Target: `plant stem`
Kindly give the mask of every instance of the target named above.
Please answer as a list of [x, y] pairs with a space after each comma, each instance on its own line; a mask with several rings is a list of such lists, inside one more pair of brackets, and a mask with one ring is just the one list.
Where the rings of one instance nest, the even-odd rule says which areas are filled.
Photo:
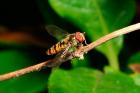
[[106, 53], [106, 56], [109, 62], [109, 64], [112, 68], [113, 70], [118, 71], [120, 70], [119, 65], [118, 57], [116, 52], [111, 48], [113, 47], [108, 47], [107, 49], [108, 53]]

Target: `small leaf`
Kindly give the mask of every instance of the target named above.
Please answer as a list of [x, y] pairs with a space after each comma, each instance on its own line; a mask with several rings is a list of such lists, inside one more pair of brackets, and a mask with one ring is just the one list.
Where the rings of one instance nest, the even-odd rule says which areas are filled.
[[121, 73], [113, 73], [105, 74], [105, 75], [100, 72], [99, 71], [85, 68], [78, 68], [68, 71], [62, 70], [60, 69], [56, 69], [51, 75], [49, 79], [49, 83], [48, 85], [49, 89], [49, 93], [139, 93], [140, 88], [134, 84], [133, 80], [129, 77]]
[[128, 59], [128, 63], [129, 69], [126, 69], [127, 72], [130, 72], [130, 68], [134, 73], [130, 76], [133, 78], [136, 85], [140, 86], [140, 52], [137, 53], [133, 55]]
[[[140, 71], [140, 52], [137, 53], [131, 56], [128, 60], [128, 65], [130, 69], [134, 72], [139, 73]], [[130, 72], [131, 71], [127, 69], [126, 71]]]

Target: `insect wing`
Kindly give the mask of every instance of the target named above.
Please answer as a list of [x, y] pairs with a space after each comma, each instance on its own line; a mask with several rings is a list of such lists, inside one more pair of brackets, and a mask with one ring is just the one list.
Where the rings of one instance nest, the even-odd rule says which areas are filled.
[[48, 25], [47, 27], [46, 25], [47, 32], [58, 40], [61, 40], [65, 38], [69, 33], [66, 31], [54, 25]]

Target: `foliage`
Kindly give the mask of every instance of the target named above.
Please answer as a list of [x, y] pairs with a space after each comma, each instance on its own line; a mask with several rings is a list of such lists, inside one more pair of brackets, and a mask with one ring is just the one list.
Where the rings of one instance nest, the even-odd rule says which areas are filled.
[[[92, 63], [93, 65], [96, 59], [101, 59], [103, 58], [93, 56], [92, 51], [86, 55], [84, 60], [80, 60], [74, 59], [70, 64], [64, 63], [64, 66], [56, 69], [52, 69], [52, 73], [44, 73], [43, 71], [31, 73], [21, 77], [12, 79], [7, 81], [0, 82], [0, 93], [39, 93], [44, 90], [47, 91], [48, 88], [48, 93], [78, 93], [76, 92], [83, 93], [139, 93], [140, 89], [140, 74], [134, 74], [130, 75], [126, 72], [130, 71], [130, 69], [126, 68], [126, 63], [124, 68], [125, 70], [123, 73], [120, 69], [121, 67], [120, 62], [118, 55], [122, 52], [120, 51], [124, 48], [124, 38], [125, 37], [121, 36], [106, 43], [96, 48], [94, 51], [98, 51], [98, 53], [93, 54], [95, 55], [100, 54], [104, 56], [108, 61], [108, 65], [103, 67], [104, 70], [102, 72], [99, 68], [89, 65]], [[41, 12], [44, 19], [44, 23], [48, 25], [49, 24], [56, 24], [65, 28], [71, 33], [77, 30], [77, 29], [81, 31], [86, 32], [86, 38], [91, 42], [92, 42], [107, 34], [108, 34], [120, 28], [127, 26], [132, 20], [134, 16], [136, 9], [135, 5], [136, 5], [134, 0], [79, 0], [81, 1], [75, 0], [36, 0], [37, 5]], [[30, 56], [35, 53], [33, 51], [30, 55], [30, 51], [26, 50], [24, 45], [20, 45], [11, 43], [7, 46], [13, 48], [7, 48], [0, 51], [0, 74], [6, 73], [12, 71], [20, 69], [31, 65], [38, 60], [36, 56]], [[127, 64], [132, 63], [139, 63], [140, 59], [139, 53], [135, 55], [128, 59]], [[1, 47], [5, 47], [4, 42], [0, 42]], [[103, 59], [97, 63], [102, 64]], [[69, 66], [70, 68], [65, 67], [65, 64]], [[69, 70], [63, 69], [62, 68], [66, 68]], [[50, 44], [50, 42], [47, 43]], [[49, 68], [45, 69], [46, 70]]]
[[63, 70], [59, 69], [53, 72], [50, 77], [49, 82], [49, 93], [78, 93], [76, 92], [85, 93], [125, 93], [138, 93], [139, 91], [139, 87], [135, 85], [132, 79], [128, 76], [124, 74], [120, 73], [112, 73], [104, 74], [96, 70], [89, 69], [85, 68], [78, 68], [68, 71]]

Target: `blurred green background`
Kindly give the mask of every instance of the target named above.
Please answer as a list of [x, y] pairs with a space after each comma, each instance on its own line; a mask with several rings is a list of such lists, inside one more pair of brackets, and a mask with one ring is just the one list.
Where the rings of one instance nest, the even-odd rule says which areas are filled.
[[[77, 31], [86, 32], [86, 39], [88, 43], [92, 42], [107, 34], [108, 34], [116, 30], [132, 24], [140, 22], [140, 0], [19, 0], [3, 0], [0, 4], [0, 66], [0, 74], [6, 73], [27, 67], [44, 61], [53, 58], [54, 56], [46, 56], [46, 50], [59, 41], [55, 39], [55, 37], [50, 36], [44, 28], [44, 26], [52, 24], [64, 29], [70, 33], [73, 33]], [[59, 68], [53, 70], [50, 68], [45, 68], [37, 72], [33, 72], [23, 76], [4, 81], [0, 81], [0, 93], [78, 93], [76, 92], [83, 93], [140, 93], [140, 74], [138, 73], [140, 68], [140, 49], [139, 38], [140, 32], [136, 31], [119, 37], [108, 42], [94, 49], [86, 54], [84, 60], [72, 59], [74, 60], [63, 63]], [[132, 70], [127, 66], [131, 64], [137, 64], [138, 68], [132, 66], [137, 70]]]

